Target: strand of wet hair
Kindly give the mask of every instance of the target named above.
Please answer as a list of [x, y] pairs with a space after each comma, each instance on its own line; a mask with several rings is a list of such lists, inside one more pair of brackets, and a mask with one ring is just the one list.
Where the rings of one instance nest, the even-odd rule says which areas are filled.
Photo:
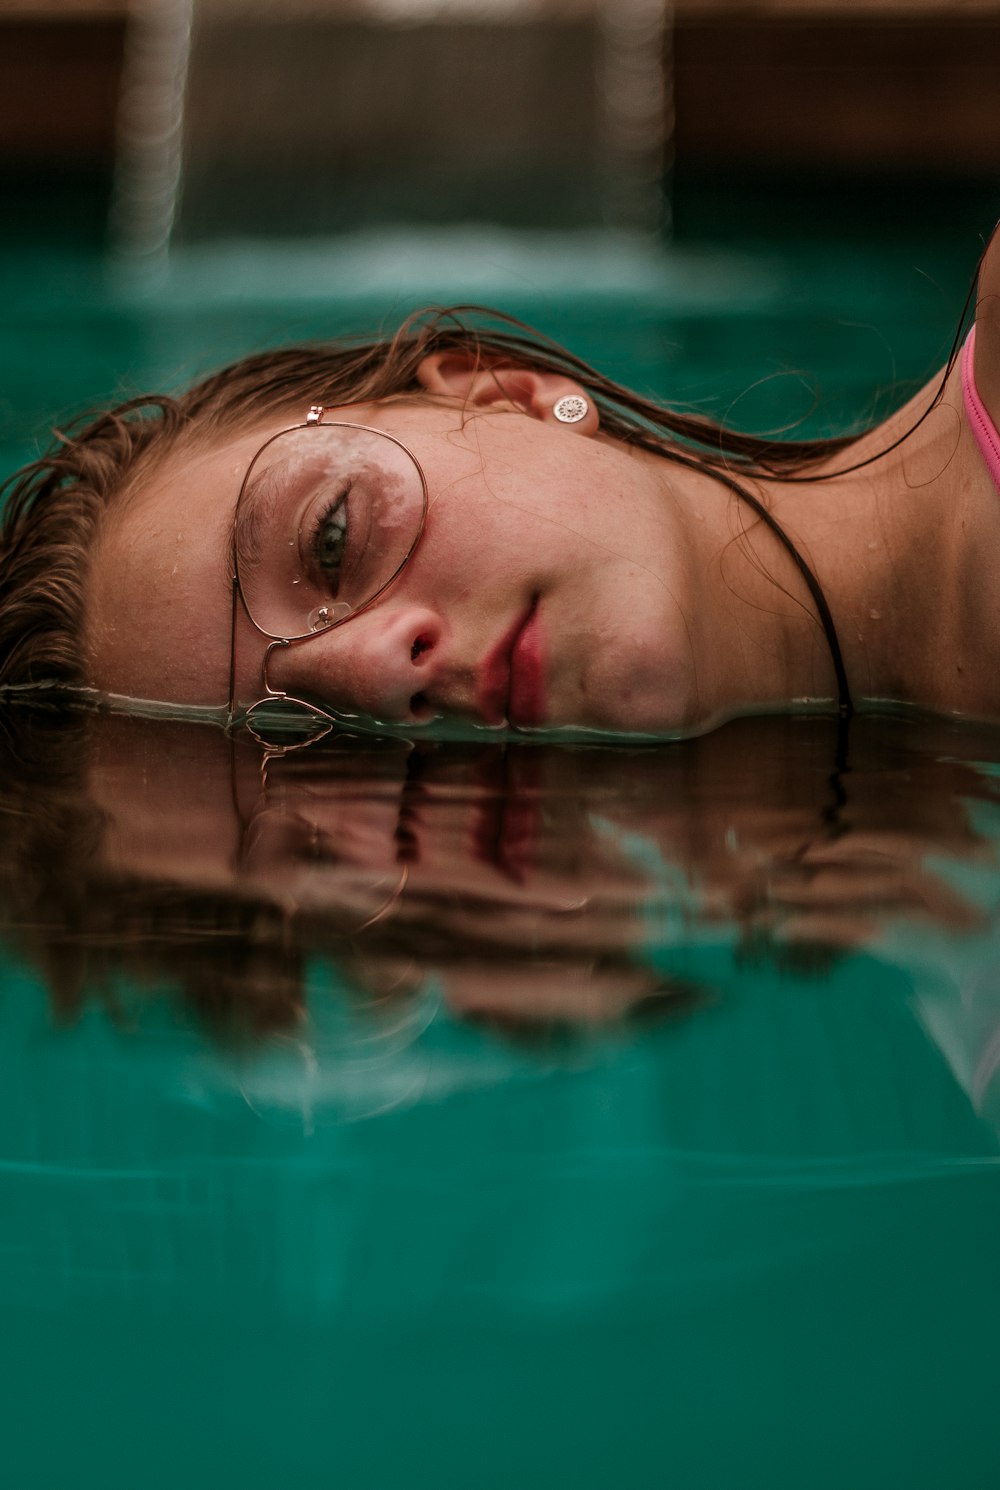
[[[775, 537], [790, 557], [808, 589], [825, 636], [836, 680], [838, 700], [838, 714], [848, 719], [855, 711], [836, 625], [822, 586], [809, 565], [783, 527], [761, 499], [755, 495], [729, 471], [720, 469], [710, 462], [672, 451], [672, 458], [678, 463], [718, 481], [749, 506]], [[644, 448], [655, 450], [654, 444], [638, 440]]]

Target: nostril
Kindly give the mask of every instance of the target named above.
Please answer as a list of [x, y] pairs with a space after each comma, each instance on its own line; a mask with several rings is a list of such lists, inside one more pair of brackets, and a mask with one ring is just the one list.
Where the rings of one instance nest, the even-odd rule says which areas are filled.
[[433, 643], [429, 636], [422, 634], [416, 637], [411, 646], [411, 661], [416, 662], [423, 653], [431, 649]]
[[410, 700], [410, 712], [415, 722], [425, 722], [434, 716], [434, 711], [423, 691], [413, 694]]

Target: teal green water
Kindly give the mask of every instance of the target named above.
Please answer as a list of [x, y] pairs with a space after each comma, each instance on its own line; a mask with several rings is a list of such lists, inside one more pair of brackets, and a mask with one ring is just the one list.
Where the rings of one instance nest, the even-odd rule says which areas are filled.
[[[860, 728], [840, 773], [830, 732], [771, 725], [659, 751], [518, 755], [478, 768], [443, 751], [400, 785], [393, 765], [318, 760], [314, 775], [231, 791], [227, 754], [150, 738], [111, 760], [101, 802], [125, 805], [91, 857], [71, 837], [50, 855], [12, 825], [43, 818], [48, 788], [4, 777], [4, 952], [0, 970], [0, 1340], [5, 1480], [14, 1490], [203, 1486], [498, 1487], [831, 1487], [988, 1490], [1000, 1476], [995, 1410], [1000, 1332], [1000, 1028], [997, 734], [880, 722]], [[462, 261], [471, 292], [536, 321], [612, 372], [759, 426], [800, 414], [822, 428], [871, 409], [874, 388], [923, 378], [943, 359], [977, 249], [936, 239], [919, 249], [735, 244], [683, 250], [663, 265], [598, 264], [585, 297], [547, 270], [497, 269], [491, 294]], [[0, 438], [6, 468], [31, 452], [48, 425], [115, 391], [169, 382], [257, 344], [371, 324], [442, 292], [432, 278], [365, 283], [316, 259], [184, 264], [164, 282], [136, 286], [82, 256], [5, 255]], [[387, 894], [377, 853], [359, 890], [314, 853], [315, 829], [339, 843], [361, 805], [393, 864], [403, 820], [414, 857], [403, 891]], [[311, 917], [273, 963], [233, 963], [226, 895], [274, 905], [292, 900]], [[164, 884], [198, 889], [205, 820], [228, 856], [207, 916], [188, 895], [160, 926]], [[216, 1008], [234, 983], [261, 1017], [255, 1034]], [[355, 903], [387, 914], [361, 937], [337, 921]], [[83, 967], [86, 993], [67, 997], [59, 948]], [[143, 828], [164, 860], [138, 858], [131, 825]], [[246, 821], [220, 825], [206, 813], [233, 800]], [[795, 370], [808, 371], [825, 397], [819, 414]], [[304, 1012], [283, 982], [291, 965], [306, 989]]]
[[995, 1136], [977, 1121], [942, 1061], [876, 963], [861, 959], [821, 990], [778, 993], [749, 978], [738, 1001], [686, 1028], [613, 1044], [570, 1071], [539, 1069], [441, 1022], [420, 1049], [431, 1090], [394, 1113], [311, 1132], [268, 1124], [247, 1107], [193, 1038], [171, 1028], [125, 1037], [97, 1024], [58, 1036], [45, 1029], [37, 990], [5, 996], [3, 1135], [6, 1466], [10, 1484], [186, 1484], [420, 1486], [580, 1484], [988, 1486], [998, 1469], [994, 1408], [1000, 1300], [995, 1259], [1000, 1210]]
[[[773, 721], [731, 726], [705, 741], [644, 751], [455, 752], [314, 754], [257, 777], [249, 757], [235, 766], [244, 821], [239, 852], [205, 813], [231, 768], [222, 735], [146, 724], [121, 754], [102, 746], [91, 786], [108, 813], [98, 860], [79, 850], [51, 871], [7, 845], [6, 907], [38, 878], [40, 907], [9, 930], [0, 1011], [0, 1241], [7, 1483], [28, 1490], [64, 1484], [149, 1485], [540, 1486], [989, 1487], [1000, 1469], [994, 1410], [1000, 1330], [1000, 931], [996, 734], [860, 720], [839, 774], [832, 725]], [[227, 894], [281, 902], [306, 989], [247, 1028], [210, 1012], [229, 965], [220, 950]], [[62, 1021], [42, 966], [58, 946], [83, 949], [100, 992]], [[360, 932], [351, 894], [359, 864], [370, 864], [384, 917]], [[408, 823], [408, 882], [389, 899], [375, 870]], [[169, 888], [208, 879], [208, 917]], [[171, 904], [170, 936], [156, 932], [155, 906]], [[59, 903], [89, 875], [93, 895]], [[245, 969], [247, 999], [267, 981]], [[40, 817], [51, 799], [29, 787]]]

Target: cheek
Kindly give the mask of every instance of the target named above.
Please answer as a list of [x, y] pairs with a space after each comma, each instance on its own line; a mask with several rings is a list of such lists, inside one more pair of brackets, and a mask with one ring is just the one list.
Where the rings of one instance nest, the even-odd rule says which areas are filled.
[[434, 565], [442, 582], [465, 578], [467, 589], [476, 576], [486, 579], [529, 572], [541, 578], [569, 565], [576, 574], [593, 559], [595, 563], [620, 524], [620, 513], [627, 494], [622, 489], [622, 472], [610, 466], [604, 451], [579, 438], [563, 435], [550, 442], [530, 425], [521, 432], [516, 448], [490, 449], [484, 429], [481, 448], [449, 449], [449, 459], [426, 467], [430, 497], [424, 534], [414, 559], [422, 554], [423, 565]]
[[464, 492], [456, 490], [430, 504], [423, 534], [410, 563], [411, 583], [431, 585], [435, 596], [457, 596], [473, 591], [492, 576], [507, 573], [521, 546], [517, 533], [517, 522], [512, 522], [501, 504], [474, 491], [469, 482]]
[[218, 588], [206, 596], [205, 584], [177, 559], [146, 555], [141, 563], [127, 554], [104, 556], [102, 571], [96, 575], [88, 639], [94, 684], [111, 692], [170, 702], [212, 705], [224, 705], [228, 689], [230, 610], [218, 603]]
[[695, 652], [690, 630], [676, 601], [664, 599], [662, 591], [650, 593], [648, 606], [638, 587], [622, 593], [609, 586], [603, 597], [608, 607], [593, 619], [588, 646], [582, 650], [582, 695], [587, 701], [588, 719], [600, 728], [659, 732], [692, 727], [700, 722], [701, 710]]
[[598, 521], [604, 509], [584, 491], [583, 482], [564, 469], [551, 469], [548, 462], [516, 471], [505, 469], [488, 471], [455, 486], [430, 506], [429, 515], [436, 515], [442, 528], [446, 526], [455, 536], [455, 541], [482, 551], [493, 540], [517, 551], [530, 552], [535, 542], [549, 548], [571, 544], [577, 531], [588, 532]]

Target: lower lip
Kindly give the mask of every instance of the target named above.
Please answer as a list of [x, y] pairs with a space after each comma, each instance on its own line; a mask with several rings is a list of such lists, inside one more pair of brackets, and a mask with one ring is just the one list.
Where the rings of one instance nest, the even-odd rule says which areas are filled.
[[545, 705], [541, 632], [537, 608], [535, 608], [517, 637], [511, 653], [510, 666], [510, 685], [508, 705], [508, 716], [510, 724], [521, 727], [537, 727], [544, 721]]

